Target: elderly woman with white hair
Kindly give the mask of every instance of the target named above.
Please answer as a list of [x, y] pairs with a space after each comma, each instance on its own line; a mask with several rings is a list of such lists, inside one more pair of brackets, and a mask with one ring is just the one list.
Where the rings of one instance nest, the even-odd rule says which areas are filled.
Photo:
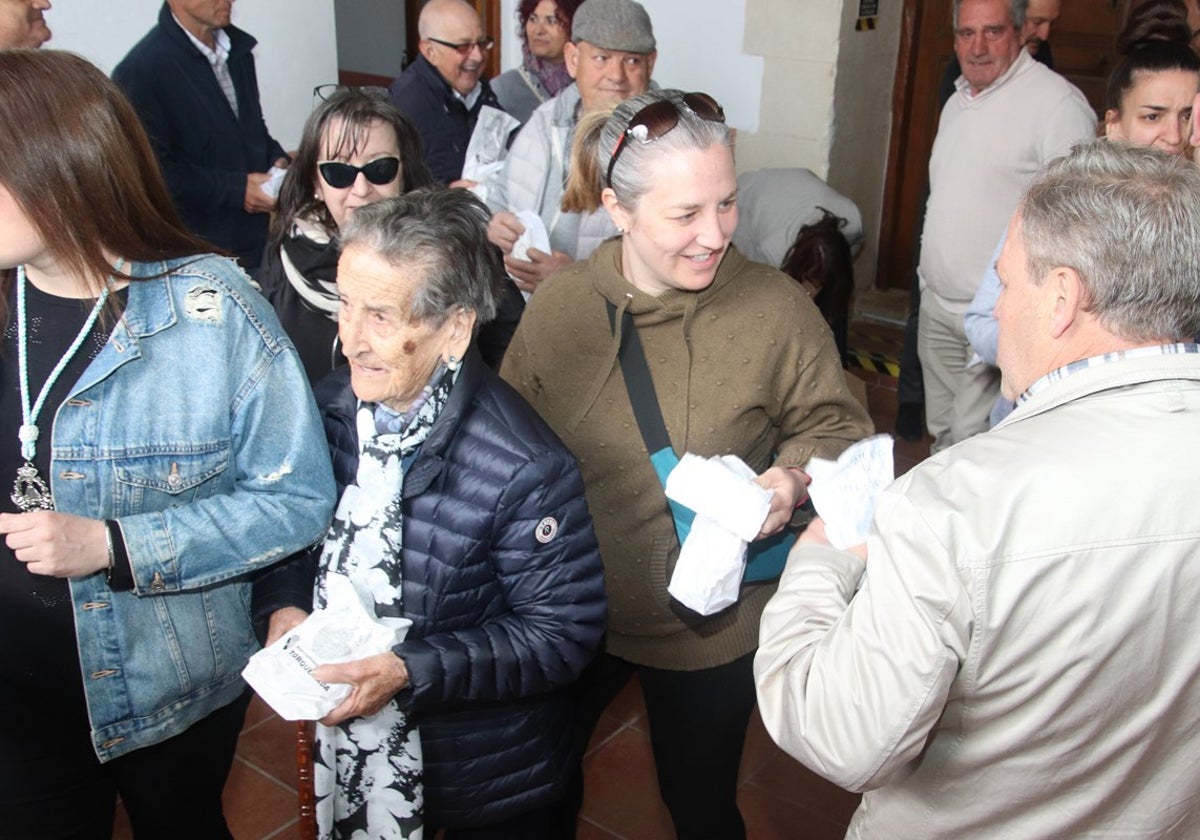
[[338, 269], [339, 331], [348, 364], [317, 387], [341, 498], [325, 544], [258, 582], [255, 612], [270, 617], [270, 640], [299, 623], [314, 603], [324, 604], [328, 574], [345, 574], [381, 620], [411, 620], [406, 638], [386, 653], [313, 671], [322, 681], [352, 685], [350, 696], [320, 723], [315, 764], [321, 835], [416, 838], [440, 828], [470, 830], [469, 837], [554, 837], [550, 822], [575, 760], [567, 687], [592, 659], [604, 631], [606, 605], [597, 546], [576, 461], [528, 404], [485, 365], [473, 345], [479, 326], [496, 314], [499, 253], [486, 239], [487, 208], [465, 190], [419, 190], [357, 209], [344, 229]]

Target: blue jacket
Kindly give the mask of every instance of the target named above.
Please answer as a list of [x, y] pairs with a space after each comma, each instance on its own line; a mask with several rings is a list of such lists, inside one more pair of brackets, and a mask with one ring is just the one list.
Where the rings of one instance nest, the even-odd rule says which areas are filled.
[[[405, 474], [403, 489], [403, 608], [414, 624], [394, 652], [405, 661], [412, 684], [396, 697], [419, 722], [424, 757], [426, 821], [448, 828], [486, 825], [550, 803], [562, 796], [576, 756], [572, 710], [565, 687], [574, 681], [598, 650], [605, 626], [606, 602], [599, 554], [575, 459], [527, 403], [491, 371], [472, 348], [445, 408]], [[358, 457], [355, 398], [344, 366], [317, 387], [339, 490], [355, 480]], [[288, 604], [310, 610], [315, 551], [305, 561], [272, 571], [255, 594], [257, 615]]]
[[252, 50], [257, 40], [233, 25], [223, 28], [231, 40], [227, 66], [234, 85], [239, 111], [235, 116], [206, 58], [195, 46], [164, 4], [157, 23], [114, 69], [113, 77], [129, 98], [149, 136], [179, 212], [189, 229], [214, 245], [235, 254], [248, 270], [258, 266], [267, 237], [269, 218], [266, 213], [247, 214], [244, 209], [247, 173], [267, 171], [286, 151], [270, 135], [263, 119]]
[[487, 79], [480, 79], [481, 91], [473, 107], [468, 110], [433, 64], [419, 55], [394, 81], [390, 89], [392, 103], [409, 117], [420, 135], [424, 161], [435, 179], [447, 185], [461, 177], [468, 144], [481, 108], [485, 105], [501, 109]]
[[79, 653], [95, 751], [102, 762], [174, 735], [234, 699], [246, 688], [239, 674], [257, 648], [249, 618], [249, 575], [319, 539], [330, 519], [335, 491], [315, 405], [298, 358], [271, 310], [230, 260], [210, 256], [130, 267], [131, 275], [154, 278], [130, 283], [127, 308], [108, 341], [58, 409], [53, 420], [50, 482], [58, 510], [93, 518], [116, 519], [124, 537], [134, 581], [133, 591], [112, 591], [101, 572], [70, 581]]

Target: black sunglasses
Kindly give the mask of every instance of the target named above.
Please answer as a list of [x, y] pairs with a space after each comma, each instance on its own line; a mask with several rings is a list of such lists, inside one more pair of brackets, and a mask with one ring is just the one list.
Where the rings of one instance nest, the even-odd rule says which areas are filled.
[[[614, 167], [628, 139], [632, 138], [643, 144], [652, 142], [667, 134], [678, 125], [680, 112], [677, 104], [668, 98], [648, 104], [631, 117], [628, 126], [620, 136], [611, 154], [606, 176], [606, 185], [611, 187]], [[700, 92], [683, 93], [682, 102], [689, 111], [704, 120], [715, 122], [725, 122], [725, 116], [722, 108], [710, 95]]]
[[427, 38], [427, 40], [454, 50], [462, 57], [468, 57], [473, 47], [479, 47], [482, 51], [487, 52], [493, 48], [494, 42], [494, 38], [488, 36], [476, 41], [470, 41], [463, 43], [453, 43], [435, 38]]
[[376, 159], [360, 167], [343, 162], [331, 161], [318, 163], [318, 169], [323, 179], [330, 188], [341, 189], [350, 187], [361, 172], [372, 185], [381, 186], [389, 184], [396, 179], [400, 168], [400, 158], [393, 156]]

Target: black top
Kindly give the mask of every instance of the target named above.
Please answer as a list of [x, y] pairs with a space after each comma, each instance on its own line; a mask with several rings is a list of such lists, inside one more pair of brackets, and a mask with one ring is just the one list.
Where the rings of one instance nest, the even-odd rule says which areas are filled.
[[[88, 722], [76, 645], [73, 612], [67, 579], [31, 574], [4, 542], [0, 540], [0, 660], [6, 663], [0, 671], [0, 718], [13, 722], [26, 716], [29, 703], [37, 702], [43, 719], [62, 720], [62, 726], [51, 732], [11, 726], [0, 727], [0, 754], [9, 755], [8, 749], [24, 751], [31, 743], [44, 753], [57, 737], [78, 740], [81, 726], [86, 737]], [[29, 387], [31, 408], [51, 372], [87, 320], [95, 300], [61, 298], [42, 292], [27, 282], [26, 295]], [[17, 433], [22, 421], [18, 355], [18, 335], [15, 288], [8, 295], [10, 318], [4, 330], [0, 369], [0, 512], [21, 513], [10, 497], [17, 468], [23, 463]], [[41, 435], [34, 458], [39, 475], [49, 486], [53, 419], [68, 392], [105, 345], [112, 325], [111, 314], [103, 313], [53, 385], [36, 421]]]

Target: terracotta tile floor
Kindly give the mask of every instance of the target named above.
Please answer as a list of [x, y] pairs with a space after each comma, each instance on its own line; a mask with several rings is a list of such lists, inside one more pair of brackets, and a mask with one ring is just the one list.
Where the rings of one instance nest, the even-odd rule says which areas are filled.
[[[586, 791], [578, 840], [670, 840], [673, 834], [667, 813], [659, 800], [640, 689], [635, 679], [613, 702], [600, 722], [585, 759]], [[859, 799], [805, 769], [772, 744], [756, 712], [749, 726], [739, 781], [739, 802], [747, 824], [749, 840], [833, 840], [841, 837]], [[224, 800], [230, 828], [238, 840], [298, 837], [293, 724], [279, 720], [257, 697], [250, 707]], [[896, 410], [896, 378], [885, 373], [855, 370], [867, 384], [870, 410], [878, 431], [892, 433]], [[854, 323], [851, 346], [891, 360], [898, 356], [899, 331], [889, 325]], [[898, 476], [929, 455], [929, 438], [916, 443], [896, 440], [895, 459]], [[113, 840], [127, 840], [132, 836], [122, 813], [118, 813]]]

